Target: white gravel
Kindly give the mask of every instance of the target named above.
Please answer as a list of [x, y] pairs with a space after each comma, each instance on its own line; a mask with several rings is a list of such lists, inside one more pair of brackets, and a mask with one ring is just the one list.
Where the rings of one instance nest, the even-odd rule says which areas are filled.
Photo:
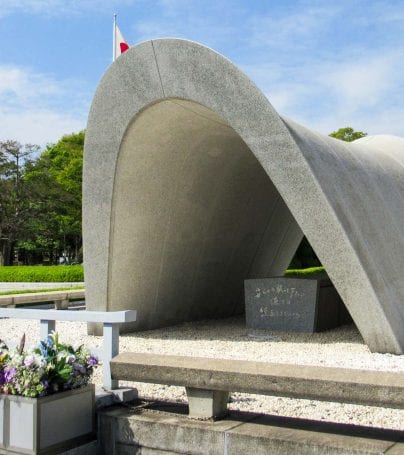
[[[331, 331], [314, 334], [295, 334], [279, 332], [273, 333], [274, 339], [262, 339], [249, 337], [242, 317], [214, 320], [182, 324], [174, 327], [120, 336], [120, 351], [159, 353], [192, 356], [241, 359], [258, 361], [339, 367], [400, 372], [404, 372], [404, 355], [381, 354], [371, 353], [363, 341], [355, 326], [345, 326]], [[233, 393], [230, 407], [233, 409], [304, 418], [404, 430], [404, 410], [391, 409], [314, 401], [261, 396], [248, 394]], [[34, 321], [0, 319], [0, 339], [17, 342], [20, 335], [25, 332], [27, 337], [27, 343], [32, 344], [37, 342], [39, 335], [38, 323]], [[87, 336], [85, 323], [61, 322], [56, 326], [62, 340], [76, 345], [84, 343], [88, 346], [100, 346], [102, 341], [101, 337]], [[140, 396], [144, 398], [161, 399], [180, 402], [186, 401], [185, 388], [138, 383], [130, 383], [138, 388]], [[102, 368], [99, 368], [94, 377], [95, 384], [101, 384]]]

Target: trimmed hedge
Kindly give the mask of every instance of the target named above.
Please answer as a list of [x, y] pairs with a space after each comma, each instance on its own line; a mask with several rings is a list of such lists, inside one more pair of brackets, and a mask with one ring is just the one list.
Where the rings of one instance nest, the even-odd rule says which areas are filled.
[[309, 267], [311, 268], [299, 269], [290, 269], [285, 272], [285, 276], [290, 277], [307, 277], [305, 278], [314, 277], [327, 277], [327, 274], [324, 268], [325, 267]]
[[[84, 275], [83, 266], [79, 265], [59, 265], [55, 266], [0, 266], [0, 282], [84, 282]], [[320, 276], [323, 277], [327, 276], [324, 267], [310, 267], [312, 268], [300, 269], [290, 269], [285, 272], [285, 276], [308, 277]]]
[[0, 282], [84, 282], [84, 273], [82, 265], [59, 265], [55, 266], [0, 266]]

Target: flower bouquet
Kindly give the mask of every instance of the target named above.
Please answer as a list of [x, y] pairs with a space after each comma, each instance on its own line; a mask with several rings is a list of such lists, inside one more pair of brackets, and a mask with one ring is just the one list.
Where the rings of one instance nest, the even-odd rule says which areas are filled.
[[0, 342], [0, 393], [18, 395], [35, 398], [66, 390], [73, 389], [87, 385], [95, 368], [98, 364], [98, 359], [94, 356], [82, 345], [75, 349], [71, 346], [60, 342], [57, 333], [53, 332], [35, 348], [29, 351], [24, 350], [25, 341], [23, 336], [19, 347], [13, 351], [9, 350], [5, 344]]
[[[94, 385], [89, 384], [92, 375], [98, 364], [98, 359], [94, 356], [82, 345], [77, 348], [60, 342], [57, 333], [53, 333], [31, 350], [25, 350], [25, 337], [24, 335], [18, 348], [11, 350], [0, 340], [0, 428], [4, 428], [0, 435], [0, 448], [7, 453], [23, 452], [33, 454], [51, 451], [59, 451], [92, 438], [94, 434]], [[19, 422], [24, 422], [23, 428]]]

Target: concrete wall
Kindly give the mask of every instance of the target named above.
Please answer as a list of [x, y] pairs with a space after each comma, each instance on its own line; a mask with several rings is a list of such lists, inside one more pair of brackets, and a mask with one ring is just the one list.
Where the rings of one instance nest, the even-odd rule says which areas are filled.
[[85, 145], [83, 215], [87, 304], [90, 309], [109, 310], [133, 308], [138, 309], [139, 321], [125, 330], [151, 328], [191, 319], [229, 315], [242, 309], [242, 279], [280, 274], [288, 264], [304, 232], [319, 257], [370, 348], [375, 351], [401, 353], [404, 348], [404, 285], [400, 277], [404, 276], [404, 195], [403, 140], [381, 139], [348, 144], [312, 132], [278, 115], [258, 88], [228, 60], [211, 50], [189, 41], [167, 39], [146, 42], [130, 49], [111, 66], [100, 83], [90, 112]]

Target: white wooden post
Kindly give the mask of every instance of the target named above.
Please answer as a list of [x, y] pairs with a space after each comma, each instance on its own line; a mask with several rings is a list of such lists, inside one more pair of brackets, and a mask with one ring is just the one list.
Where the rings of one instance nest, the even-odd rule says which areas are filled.
[[111, 379], [111, 373], [110, 362], [112, 358], [119, 354], [119, 324], [113, 323], [103, 323], [103, 384], [106, 389], [110, 390], [114, 389], [118, 389], [119, 385], [118, 380]]
[[51, 332], [55, 330], [56, 322], [55, 320], [47, 320], [41, 319], [40, 322], [40, 339], [41, 341], [45, 339]]

